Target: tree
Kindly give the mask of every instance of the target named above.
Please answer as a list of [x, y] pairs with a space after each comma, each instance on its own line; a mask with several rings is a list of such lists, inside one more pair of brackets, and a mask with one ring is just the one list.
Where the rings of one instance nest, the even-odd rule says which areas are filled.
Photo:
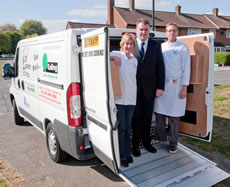
[[0, 31], [7, 32], [13, 32], [17, 30], [16, 26], [13, 24], [6, 24], [0, 27]]
[[22, 36], [17, 32], [7, 32], [6, 34], [10, 36], [11, 38], [11, 46], [10, 53], [13, 53], [14, 55], [18, 41], [22, 39]]
[[11, 37], [5, 33], [4, 32], [0, 32], [0, 52], [3, 53], [8, 53], [10, 51], [11, 47]]
[[41, 35], [46, 34], [47, 30], [45, 27], [43, 27], [42, 23], [38, 21], [30, 20], [28, 20], [24, 22], [20, 29], [20, 32], [25, 39], [27, 35], [31, 35], [36, 34]]
[[38, 36], [38, 34], [36, 32], [35, 34], [25, 36], [27, 37], [25, 38], [32, 38]]

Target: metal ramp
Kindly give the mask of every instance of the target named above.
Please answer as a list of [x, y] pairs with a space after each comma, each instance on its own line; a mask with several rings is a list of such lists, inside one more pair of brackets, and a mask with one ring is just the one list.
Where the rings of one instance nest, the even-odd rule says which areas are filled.
[[178, 146], [178, 151], [174, 154], [170, 154], [168, 151], [168, 144], [156, 144], [157, 152], [156, 154], [149, 153], [144, 149], [141, 150], [142, 154], [141, 157], [134, 157], [134, 163], [130, 164], [128, 168], [120, 167], [120, 175], [126, 182], [132, 186], [137, 186], [144, 187], [155, 186], [162, 187], [166, 186], [169, 187], [173, 186], [190, 187], [207, 187], [215, 184], [229, 177], [230, 175], [224, 171], [216, 167], [216, 164], [193, 151], [180, 144]]

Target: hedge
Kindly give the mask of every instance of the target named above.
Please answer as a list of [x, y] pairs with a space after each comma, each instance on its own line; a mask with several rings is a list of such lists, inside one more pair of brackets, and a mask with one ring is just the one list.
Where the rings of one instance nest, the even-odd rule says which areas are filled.
[[215, 52], [214, 56], [214, 60], [215, 64], [219, 64], [230, 65], [230, 52]]

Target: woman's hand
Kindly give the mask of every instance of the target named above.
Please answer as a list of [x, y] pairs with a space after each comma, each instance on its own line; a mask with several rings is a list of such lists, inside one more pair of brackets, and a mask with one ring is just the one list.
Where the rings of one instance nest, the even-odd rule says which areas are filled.
[[116, 56], [112, 56], [111, 55], [110, 60], [114, 61], [115, 65], [120, 66], [121, 66], [121, 58], [120, 58]]

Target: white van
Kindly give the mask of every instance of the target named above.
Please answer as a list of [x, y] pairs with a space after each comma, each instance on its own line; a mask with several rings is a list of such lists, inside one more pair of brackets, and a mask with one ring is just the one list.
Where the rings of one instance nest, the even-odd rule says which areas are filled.
[[[114, 50], [119, 50], [119, 44], [122, 34], [126, 32], [135, 33], [135, 30], [129, 30], [101, 28], [94, 30], [84, 29], [70, 30], [23, 40], [18, 43], [13, 72], [7, 75], [13, 77], [10, 89], [10, 96], [13, 106], [15, 123], [20, 126], [26, 119], [45, 135], [49, 154], [52, 160], [59, 162], [65, 160], [67, 153], [79, 160], [92, 159], [95, 155], [105, 163], [114, 173], [119, 175], [132, 186], [210, 186], [229, 177], [228, 173], [216, 167], [216, 164], [180, 144], [176, 154], [168, 153], [167, 144], [159, 143], [155, 145], [158, 151], [155, 155], [142, 148], [142, 157], [134, 157], [134, 163], [127, 168], [121, 167], [119, 157], [117, 110], [115, 106], [109, 59], [109, 51]], [[179, 39], [189, 46], [192, 60], [191, 67], [192, 71], [190, 85], [188, 89], [188, 99], [186, 115], [181, 119], [180, 132], [206, 141], [211, 141], [213, 113], [213, 93], [214, 89], [213, 74], [213, 48], [214, 38], [212, 33], [187, 37], [183, 37]], [[159, 32], [150, 33], [155, 40], [165, 40], [165, 35]]]

